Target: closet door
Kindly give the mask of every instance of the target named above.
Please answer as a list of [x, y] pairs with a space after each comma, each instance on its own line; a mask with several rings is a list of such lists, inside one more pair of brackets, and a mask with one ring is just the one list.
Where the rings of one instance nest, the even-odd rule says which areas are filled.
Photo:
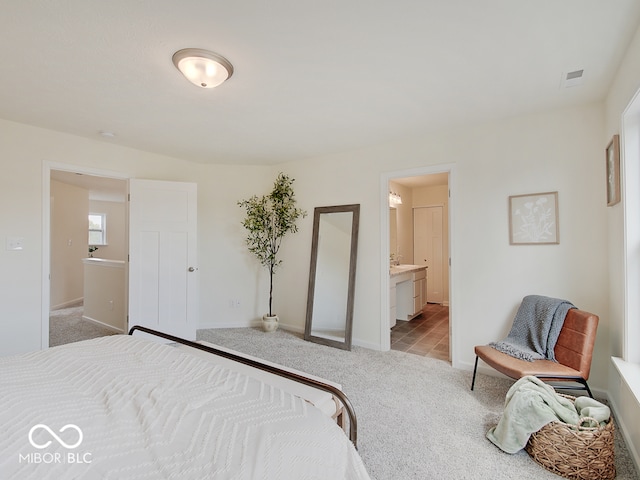
[[439, 206], [419, 207], [413, 209], [414, 229], [414, 265], [427, 265], [427, 279], [426, 283], [427, 297], [427, 302], [443, 304], [443, 206]]

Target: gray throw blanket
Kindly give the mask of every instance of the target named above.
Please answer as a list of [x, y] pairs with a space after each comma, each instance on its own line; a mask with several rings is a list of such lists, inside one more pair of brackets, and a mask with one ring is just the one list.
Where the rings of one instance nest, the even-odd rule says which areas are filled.
[[489, 343], [489, 345], [504, 353], [523, 360], [532, 361], [539, 359], [546, 359], [555, 361], [554, 349], [568, 310], [576, 307], [568, 301], [559, 299], [536, 295], [529, 295], [524, 298], [513, 321], [512, 327], [507, 337], [503, 341]]

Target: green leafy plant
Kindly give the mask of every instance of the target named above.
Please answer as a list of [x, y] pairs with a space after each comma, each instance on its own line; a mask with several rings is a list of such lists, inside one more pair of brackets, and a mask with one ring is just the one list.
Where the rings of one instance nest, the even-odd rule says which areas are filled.
[[296, 201], [292, 185], [295, 180], [280, 172], [274, 184], [273, 189], [270, 194], [259, 197], [255, 195], [247, 200], [238, 201], [238, 205], [246, 209], [246, 215], [242, 223], [247, 231], [246, 243], [249, 251], [255, 255], [263, 266], [269, 270], [269, 316], [272, 316], [273, 286], [273, 279], [276, 268], [283, 262], [277, 258], [280, 249], [282, 238], [289, 233], [295, 233], [298, 229], [296, 223], [299, 218], [304, 218], [307, 212], [296, 207]]

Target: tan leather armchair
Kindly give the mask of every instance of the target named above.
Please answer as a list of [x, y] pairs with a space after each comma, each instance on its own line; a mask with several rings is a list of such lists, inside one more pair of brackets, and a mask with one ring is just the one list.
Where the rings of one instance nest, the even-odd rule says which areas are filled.
[[506, 376], [516, 379], [529, 375], [535, 376], [541, 379], [559, 382], [573, 382], [573, 384], [554, 385], [555, 389], [578, 390], [585, 389], [592, 398], [593, 396], [587, 382], [590, 371], [593, 351], [599, 317], [594, 314], [576, 309], [570, 309], [567, 314], [554, 350], [557, 363], [549, 360], [536, 360], [532, 362], [518, 359], [497, 350], [487, 345], [475, 346], [476, 357], [471, 388], [474, 388], [479, 359]]

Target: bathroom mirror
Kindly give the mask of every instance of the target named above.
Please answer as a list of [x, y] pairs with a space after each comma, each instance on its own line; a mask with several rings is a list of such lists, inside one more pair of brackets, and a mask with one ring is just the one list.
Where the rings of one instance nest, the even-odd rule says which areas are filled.
[[398, 251], [397, 236], [397, 208], [393, 207], [389, 207], [389, 230], [390, 238], [389, 242], [390, 248], [389, 247], [390, 257], [390, 261], [397, 260], [396, 256]]
[[314, 208], [314, 220], [305, 331], [304, 338], [306, 340], [347, 350], [351, 350], [353, 309], [360, 204], [319, 207]]

